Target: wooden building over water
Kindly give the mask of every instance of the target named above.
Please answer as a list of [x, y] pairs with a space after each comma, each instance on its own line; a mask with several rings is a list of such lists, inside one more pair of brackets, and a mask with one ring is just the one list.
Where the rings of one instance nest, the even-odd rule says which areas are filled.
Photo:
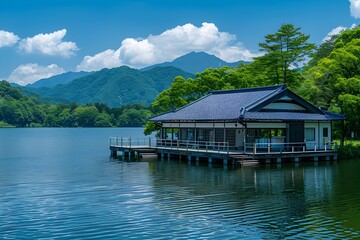
[[[156, 141], [155, 147], [158, 154], [174, 154], [178, 151], [179, 155], [184, 154], [188, 155], [189, 159], [210, 156], [223, 158], [224, 161], [230, 159], [246, 159], [250, 157], [268, 162], [274, 159], [278, 162], [286, 158], [291, 158], [296, 161], [306, 157], [316, 160], [320, 157], [336, 159], [336, 146], [332, 141], [332, 122], [344, 119], [343, 115], [328, 112], [314, 106], [290, 90], [284, 85], [212, 92], [201, 98], [177, 110], [152, 117], [148, 120], [161, 126], [161, 136]], [[217, 155], [211, 155], [210, 152], [217, 152]]]

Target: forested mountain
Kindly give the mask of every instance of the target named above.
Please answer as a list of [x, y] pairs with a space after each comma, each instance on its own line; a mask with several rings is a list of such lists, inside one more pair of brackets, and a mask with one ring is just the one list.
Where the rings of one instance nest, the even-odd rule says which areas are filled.
[[247, 63], [249, 62], [241, 61], [232, 63], [226, 62], [217, 57], [213, 55], [208, 54], [204, 52], [192, 52], [190, 53], [185, 55], [178, 58], [171, 62], [167, 62], [159, 64], [154, 65], [143, 69], [144, 70], [152, 69], [152, 68], [160, 66], [164, 67], [165, 66], [171, 66], [182, 69], [183, 70], [187, 72], [195, 74], [195, 73], [199, 73], [203, 71], [208, 68], [219, 68], [224, 66], [235, 67], [239, 65], [241, 63]]
[[75, 79], [79, 78], [92, 74], [92, 72], [69, 72], [61, 74], [58, 75], [43, 79], [41, 79], [36, 82], [32, 84], [27, 85], [26, 87], [38, 88], [42, 87], [46, 87], [51, 88], [57, 85], [61, 84], [65, 84]]
[[147, 119], [151, 114], [149, 107], [139, 104], [125, 105], [119, 108], [110, 108], [103, 104], [96, 103], [96, 104], [79, 105], [75, 103], [67, 104], [63, 103], [57, 104], [39, 104], [37, 97], [29, 97], [22, 94], [18, 88], [12, 87], [7, 81], [0, 81], [0, 127], [84, 127], [111, 127], [115, 126], [122, 127], [139, 127], [144, 126]]
[[124, 104], [134, 103], [149, 104], [154, 100], [158, 93], [169, 87], [176, 76], [181, 76], [185, 78], [193, 77], [193, 75], [173, 67], [157, 67], [146, 71], [142, 71], [124, 66], [111, 69], [105, 69], [74, 80], [66, 84], [56, 86], [52, 88], [32, 88], [26, 87], [25, 90], [39, 95], [43, 98], [47, 99], [53, 102], [65, 102], [67, 103], [76, 102], [80, 104], [97, 103], [103, 103], [110, 107], [119, 107]]

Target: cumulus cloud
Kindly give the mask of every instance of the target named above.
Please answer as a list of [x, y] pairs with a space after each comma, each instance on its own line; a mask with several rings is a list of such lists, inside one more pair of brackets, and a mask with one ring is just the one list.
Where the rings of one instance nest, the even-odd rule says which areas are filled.
[[67, 32], [66, 28], [52, 33], [43, 34], [39, 34], [32, 37], [24, 39], [20, 41], [19, 50], [28, 53], [37, 53], [46, 55], [55, 56], [69, 57], [74, 54], [74, 52], [78, 50], [78, 48], [74, 42], [64, 42], [62, 41], [65, 36]]
[[0, 47], [7, 47], [15, 45], [19, 40], [19, 37], [13, 33], [12, 32], [8, 32], [3, 30], [0, 30]]
[[[119, 49], [115, 50], [107, 50], [93, 56], [86, 56], [83, 60], [77, 67], [77, 71], [91, 71], [98, 70], [105, 67], [114, 67], [122, 65], [126, 65], [139, 68], [162, 62], [169, 61], [193, 51], [198, 52], [206, 52], [214, 55], [226, 61], [231, 62], [242, 60], [250, 61], [256, 55], [243, 47], [242, 44], [236, 41], [236, 36], [226, 32], [220, 32], [218, 28], [212, 23], [204, 23], [199, 28], [190, 23], [167, 30], [159, 35], [151, 35], [144, 39], [140, 39], [128, 38], [123, 40]], [[101, 59], [102, 56], [107, 58]]]
[[31, 63], [29, 64], [21, 65], [16, 68], [10, 75], [7, 80], [10, 82], [13, 82], [23, 86], [36, 82], [38, 80], [60, 74], [66, 72], [62, 68], [57, 66], [56, 64], [52, 64], [47, 66], [42, 66], [35, 63]]
[[332, 36], [340, 34], [343, 31], [349, 29], [353, 29], [357, 27], [357, 25], [356, 24], [352, 24], [350, 28], [348, 28], [343, 26], [339, 26], [333, 29], [323, 38], [322, 42], [324, 42], [330, 40]]
[[350, 2], [350, 12], [351, 16], [352, 16], [357, 19], [358, 18], [360, 18], [360, 0], [349, 0]]
[[347, 29], [348, 28], [341, 26], [339, 26], [335, 28], [330, 31], [322, 41], [323, 42], [330, 40], [332, 36], [337, 35], [341, 32]]
[[119, 51], [116, 51], [109, 49], [105, 51], [97, 54], [93, 56], [86, 56], [82, 61], [76, 68], [77, 71], [88, 71], [86, 72], [96, 71], [100, 70], [104, 68], [112, 68], [117, 67], [121, 65], [119, 57]]

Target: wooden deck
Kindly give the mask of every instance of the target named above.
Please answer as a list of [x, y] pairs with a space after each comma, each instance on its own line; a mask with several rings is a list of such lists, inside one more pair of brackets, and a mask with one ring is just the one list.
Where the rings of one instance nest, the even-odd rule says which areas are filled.
[[[227, 143], [221, 142], [205, 142], [173, 141], [154, 139], [145, 139], [115, 138], [111, 138], [110, 143], [110, 148], [112, 156], [116, 157], [119, 151], [122, 157], [130, 157], [140, 158], [144, 155], [149, 154], [155, 154], [162, 159], [168, 159], [175, 158], [186, 159], [190, 161], [206, 161], [210, 163], [219, 162], [225, 165], [232, 164], [230, 165], [253, 163], [271, 163], [294, 162], [299, 162], [303, 160], [311, 161], [328, 160], [337, 160], [337, 151], [330, 145], [321, 149], [314, 147], [314, 149], [306, 150], [305, 147], [295, 147], [283, 146], [282, 148], [272, 148], [272, 146], [265, 148], [260, 148], [255, 145], [251, 148], [249, 147], [244, 150], [240, 150], [232, 149]], [[276, 149], [279, 151], [274, 151]]]

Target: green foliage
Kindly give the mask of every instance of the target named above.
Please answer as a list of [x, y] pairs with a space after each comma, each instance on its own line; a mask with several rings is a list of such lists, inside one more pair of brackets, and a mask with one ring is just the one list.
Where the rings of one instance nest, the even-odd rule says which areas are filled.
[[[299, 92], [305, 96], [310, 101], [323, 108], [339, 113], [345, 114], [346, 120], [341, 126], [341, 139], [343, 140], [347, 132], [360, 129], [360, 42], [359, 36], [360, 32], [359, 27], [355, 29], [342, 32], [336, 40], [336, 44], [332, 51], [325, 57], [318, 61], [316, 65], [308, 70], [305, 74], [307, 79], [300, 88]], [[311, 95], [309, 89], [312, 89]]]
[[8, 128], [15, 127], [3, 121], [0, 121], [0, 128]]
[[338, 150], [338, 155], [339, 159], [360, 159], [360, 145], [347, 144]]
[[20, 90], [11, 87], [9, 83], [5, 81], [0, 81], [0, 120], [10, 125], [24, 127], [29, 126], [31, 122], [38, 123], [42, 122], [44, 116], [41, 107], [36, 104], [32, 99], [21, 94]]
[[56, 105], [44, 104], [37, 104], [34, 99], [24, 96], [18, 89], [11, 87], [9, 83], [2, 81], [0, 84], [0, 127], [9, 127], [11, 126], [22, 127], [106, 127], [123, 126], [140, 127], [145, 125], [147, 119], [151, 114], [149, 108], [141, 104], [125, 105], [120, 108], [108, 108], [105, 104], [101, 103], [86, 105], [78, 105], [74, 102], [70, 104], [62, 103]]
[[283, 83], [288, 85], [290, 87], [296, 87], [298, 84], [298, 77], [295, 71], [290, 69], [291, 68], [298, 67], [301, 62], [305, 60], [306, 57], [311, 54], [315, 47], [315, 45], [307, 42], [310, 36], [300, 32], [300, 29], [291, 24], [283, 24], [275, 34], [269, 34], [265, 36], [265, 43], [260, 43], [259, 46], [261, 51], [265, 52], [265, 55], [255, 58], [267, 73], [272, 80], [272, 84], [279, 84]]
[[317, 65], [320, 60], [324, 58], [329, 56], [332, 51], [335, 47], [336, 41], [339, 35], [332, 35], [329, 39], [325, 41], [317, 48], [315, 52], [310, 55], [311, 57], [311, 59], [306, 65], [303, 69], [306, 70], [308, 70], [313, 67]]

